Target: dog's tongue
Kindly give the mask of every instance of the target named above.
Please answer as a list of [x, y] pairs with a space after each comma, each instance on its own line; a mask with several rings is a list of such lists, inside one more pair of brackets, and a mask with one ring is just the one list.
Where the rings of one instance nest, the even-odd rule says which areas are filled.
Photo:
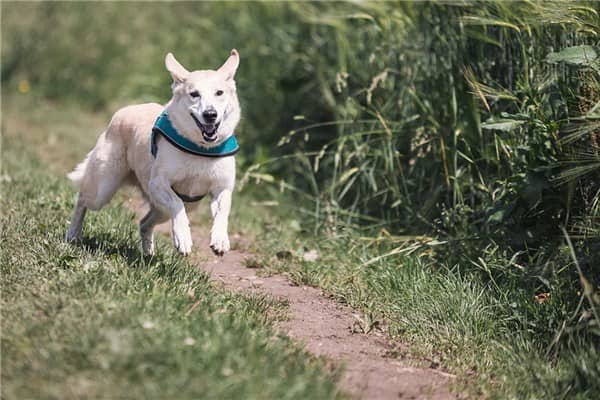
[[217, 126], [215, 125], [203, 125], [204, 131], [206, 134], [211, 135], [215, 133]]

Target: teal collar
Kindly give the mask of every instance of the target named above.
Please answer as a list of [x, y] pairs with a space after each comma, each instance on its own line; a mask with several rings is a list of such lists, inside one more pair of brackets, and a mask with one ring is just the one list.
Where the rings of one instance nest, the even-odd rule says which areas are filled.
[[177, 132], [171, 123], [166, 112], [165, 110], [157, 119], [152, 129], [151, 146], [151, 153], [155, 158], [158, 150], [156, 137], [158, 133], [161, 135], [174, 146], [180, 150], [195, 155], [207, 157], [224, 157], [236, 154], [239, 150], [239, 146], [234, 135], [231, 136], [218, 146], [208, 148], [198, 145]]

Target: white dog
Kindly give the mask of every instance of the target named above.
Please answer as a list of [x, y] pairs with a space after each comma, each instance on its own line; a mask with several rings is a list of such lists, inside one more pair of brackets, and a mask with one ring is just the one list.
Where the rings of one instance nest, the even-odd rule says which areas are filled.
[[97, 210], [106, 205], [123, 182], [131, 182], [139, 187], [150, 204], [150, 210], [139, 223], [144, 255], [154, 253], [153, 230], [156, 225], [171, 219], [174, 245], [180, 253], [187, 255], [191, 252], [192, 240], [186, 209], [194, 208], [194, 202], [209, 193], [212, 197], [210, 205], [213, 221], [210, 237], [210, 246], [219, 256], [229, 250], [228, 223], [235, 177], [235, 162], [233, 154], [239, 149], [233, 132], [241, 117], [234, 78], [239, 62], [238, 51], [232, 50], [230, 56], [218, 70], [187, 71], [170, 52], [165, 58], [166, 67], [173, 77], [173, 97], [165, 107], [155, 103], [128, 106], [116, 112], [105, 132], [101, 134], [94, 148], [68, 177], [79, 186], [80, 191], [66, 239], [72, 241], [80, 239], [86, 209]]

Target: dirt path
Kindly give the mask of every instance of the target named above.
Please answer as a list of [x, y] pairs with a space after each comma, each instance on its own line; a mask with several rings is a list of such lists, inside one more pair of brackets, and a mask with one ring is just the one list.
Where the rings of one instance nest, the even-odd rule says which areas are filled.
[[[202, 269], [210, 274], [212, 280], [219, 282], [227, 289], [238, 290], [257, 291], [279, 299], [285, 299], [289, 304], [289, 319], [277, 323], [277, 328], [290, 337], [304, 343], [306, 349], [314, 354], [325, 357], [338, 365], [345, 365], [340, 384], [343, 390], [361, 399], [452, 399], [458, 397], [449, 391], [449, 383], [451, 376], [434, 369], [422, 369], [409, 366], [396, 359], [386, 356], [392, 347], [383, 335], [355, 333], [352, 328], [356, 322], [355, 311], [330, 299], [319, 290], [311, 287], [293, 285], [284, 276], [278, 275], [264, 277], [256, 275], [257, 270], [245, 267], [244, 260], [248, 255], [234, 250], [221, 257], [216, 257], [209, 251], [208, 232], [192, 227], [194, 246], [192, 259]], [[143, 207], [138, 201], [132, 199], [129, 203], [141, 219]], [[171, 232], [168, 224], [164, 224], [157, 229], [165, 233]]]

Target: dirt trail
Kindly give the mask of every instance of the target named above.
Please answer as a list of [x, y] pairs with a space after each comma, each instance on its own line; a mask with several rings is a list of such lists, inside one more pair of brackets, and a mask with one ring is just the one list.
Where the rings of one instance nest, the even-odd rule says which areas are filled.
[[[277, 275], [268, 277], [256, 276], [257, 270], [245, 267], [244, 259], [250, 255], [234, 250], [221, 257], [216, 257], [209, 250], [208, 233], [202, 229], [191, 227], [194, 244], [192, 259], [202, 269], [210, 274], [212, 280], [219, 282], [227, 289], [238, 290], [257, 291], [279, 299], [285, 299], [289, 304], [288, 320], [278, 322], [277, 328], [290, 337], [304, 343], [307, 350], [314, 354], [325, 357], [338, 365], [343, 364], [344, 368], [340, 384], [342, 390], [362, 399], [453, 399], [458, 396], [450, 392], [449, 387], [451, 376], [435, 369], [425, 369], [412, 367], [386, 355], [392, 348], [383, 335], [365, 334], [353, 332], [356, 311], [337, 303], [313, 287], [292, 285], [285, 276]], [[140, 203], [132, 199], [130, 203], [141, 219], [143, 207]], [[170, 228], [168, 223], [158, 227], [159, 232], [170, 233]]]

